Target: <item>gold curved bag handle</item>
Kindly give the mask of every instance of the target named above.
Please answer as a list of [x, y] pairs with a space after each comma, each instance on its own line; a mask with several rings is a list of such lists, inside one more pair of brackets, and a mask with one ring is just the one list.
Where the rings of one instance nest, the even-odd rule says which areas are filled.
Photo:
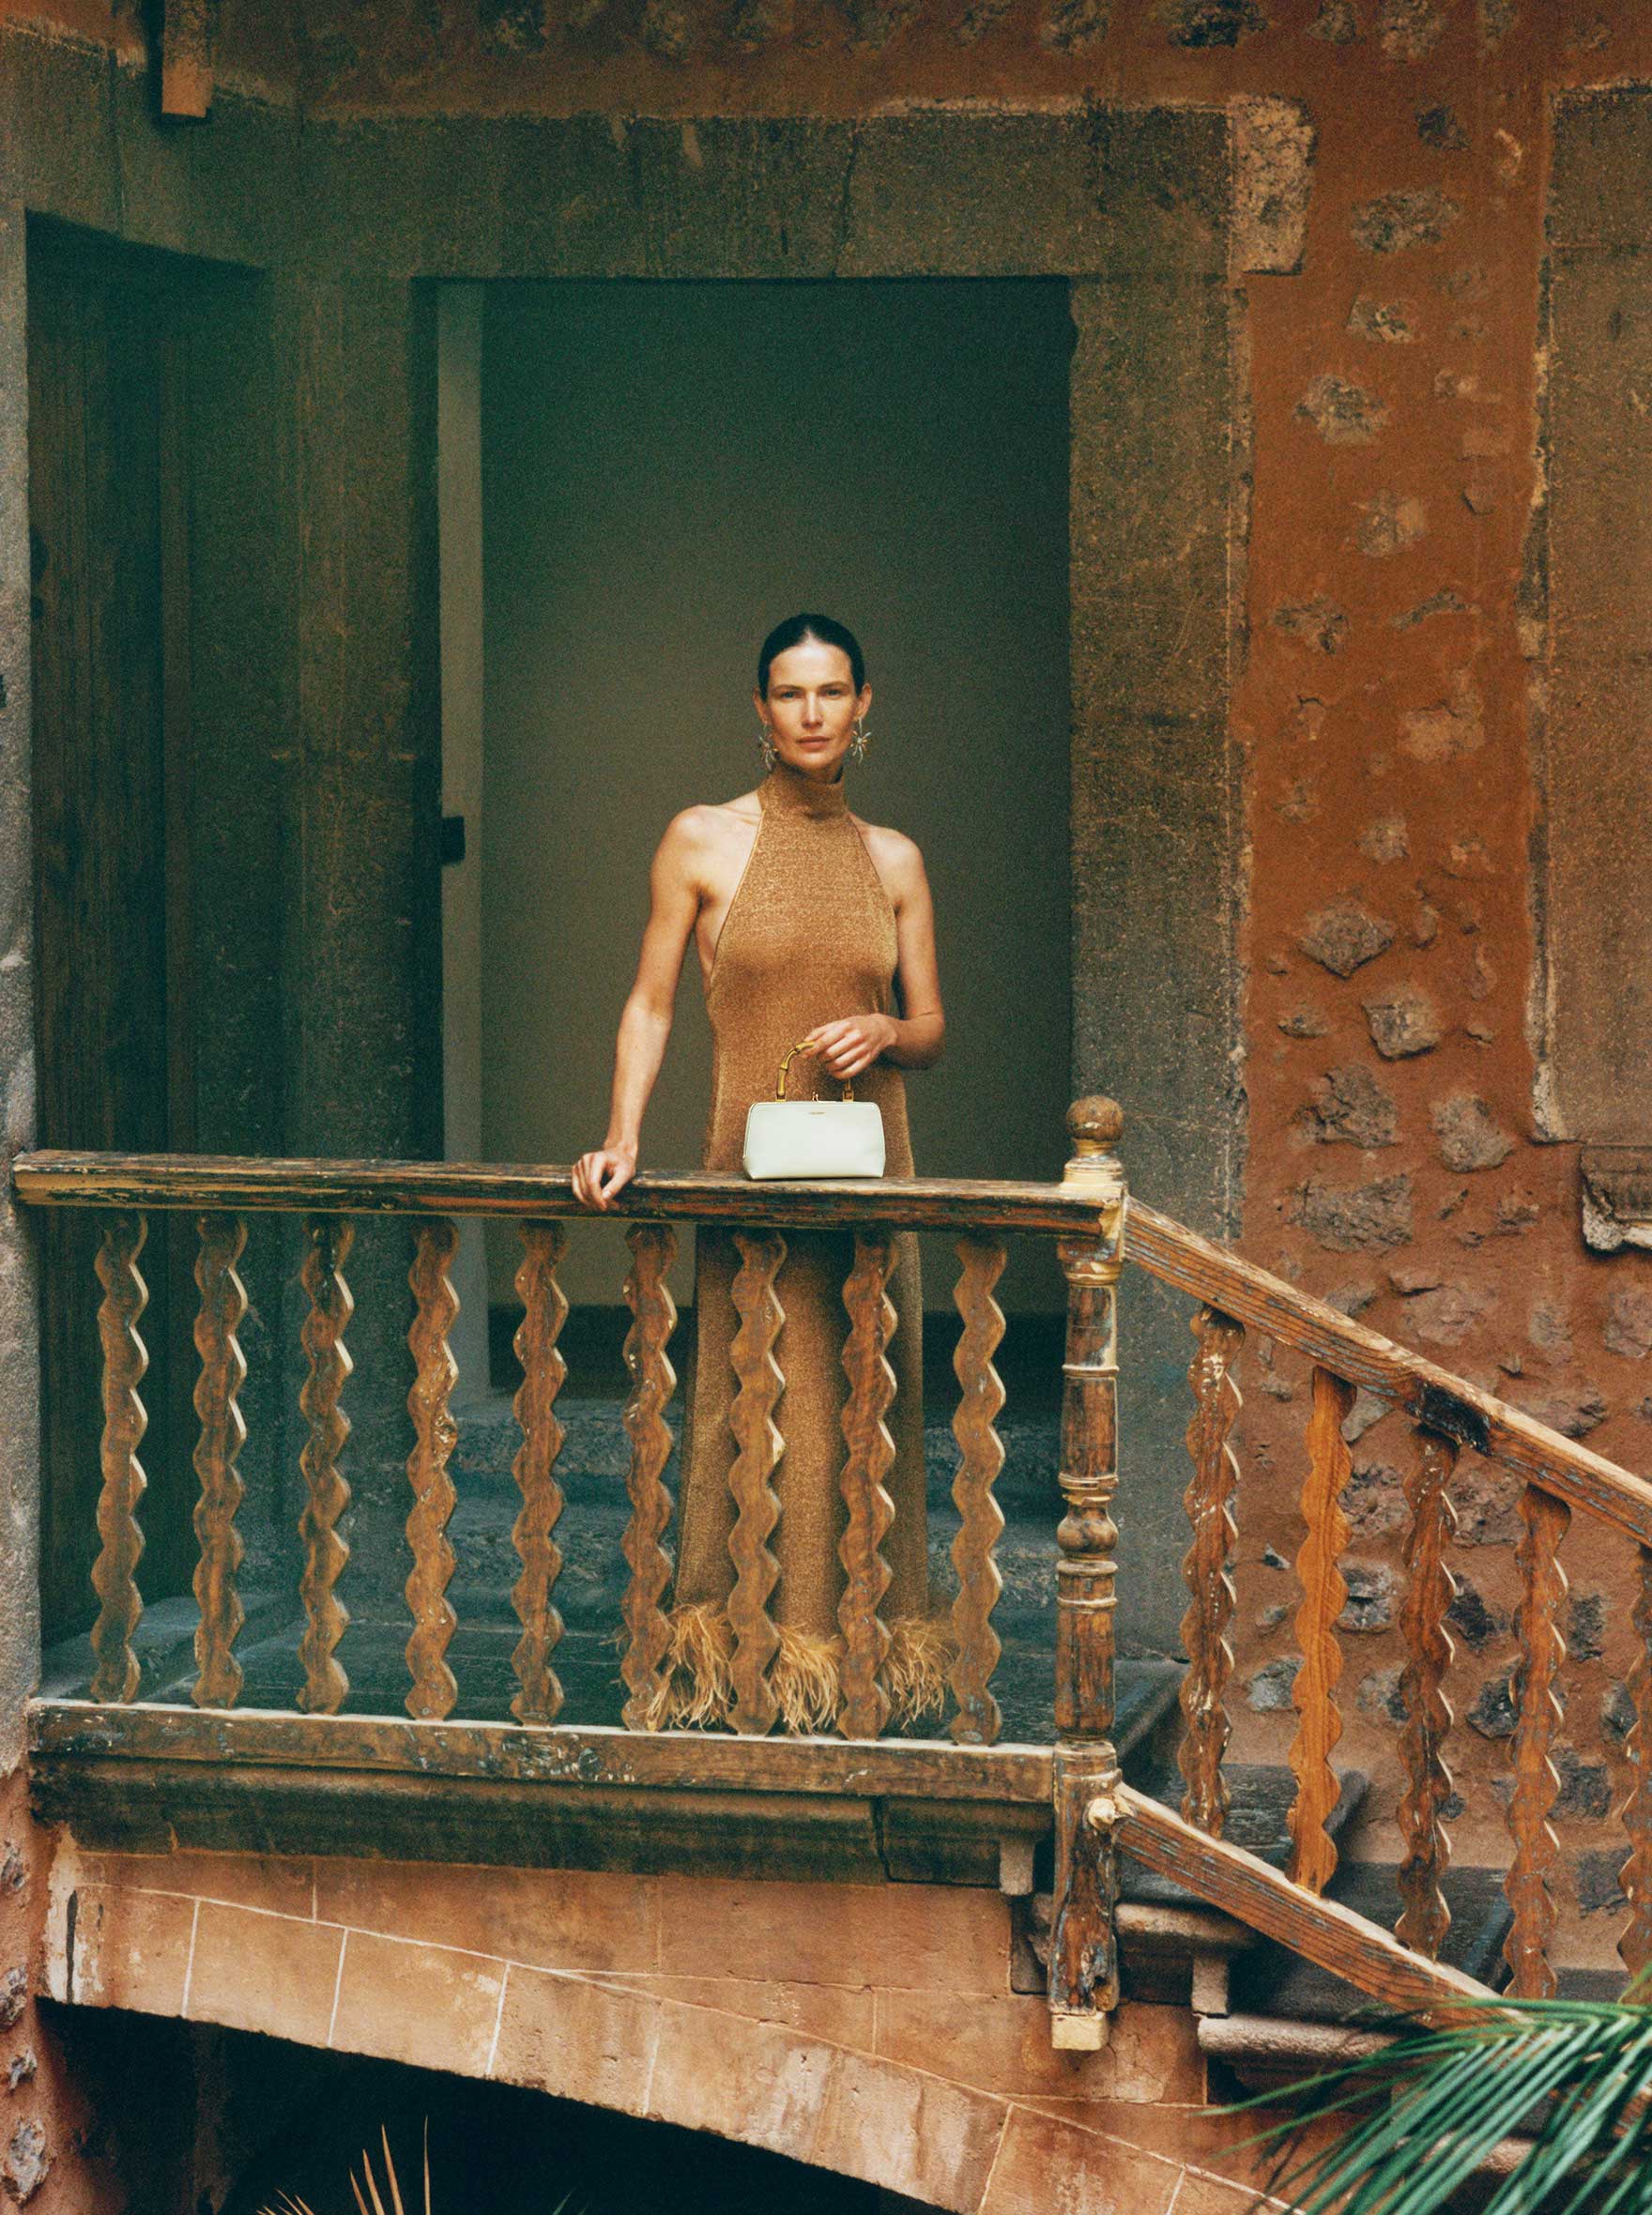
[[[788, 1051], [781, 1062], [775, 1099], [785, 1101], [787, 1076], [790, 1062], [797, 1053], [803, 1049], [804, 1042], [798, 1042]], [[850, 1080], [845, 1079], [842, 1086], [842, 1099], [847, 1102], [853, 1100], [852, 1084]]]

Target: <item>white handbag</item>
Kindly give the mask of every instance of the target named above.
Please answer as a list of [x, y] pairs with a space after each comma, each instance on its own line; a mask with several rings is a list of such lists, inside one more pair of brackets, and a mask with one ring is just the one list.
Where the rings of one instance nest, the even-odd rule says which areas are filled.
[[748, 1109], [743, 1142], [743, 1168], [753, 1180], [849, 1178], [881, 1178], [885, 1169], [885, 1137], [880, 1110], [874, 1102], [853, 1100], [851, 1083], [844, 1081], [841, 1100], [786, 1100], [785, 1092], [788, 1064], [801, 1046], [793, 1046], [781, 1063], [775, 1100], [754, 1103]]

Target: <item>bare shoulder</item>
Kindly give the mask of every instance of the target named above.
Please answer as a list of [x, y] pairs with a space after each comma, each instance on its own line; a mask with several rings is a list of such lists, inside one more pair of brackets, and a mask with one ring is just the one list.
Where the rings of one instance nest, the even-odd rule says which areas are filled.
[[725, 802], [706, 802], [693, 803], [680, 811], [667, 824], [665, 835], [681, 841], [716, 835], [727, 827], [731, 818], [757, 819], [760, 814], [760, 805], [754, 792], [736, 796]]
[[887, 884], [904, 889], [914, 888], [925, 881], [925, 872], [922, 852], [916, 842], [907, 835], [890, 827], [873, 825], [851, 812], [851, 818], [865, 843], [873, 862]]
[[684, 808], [670, 819], [660, 842], [661, 856], [690, 862], [705, 855], [718, 853], [749, 833], [749, 827], [760, 819], [760, 804], [754, 794], [740, 795], [726, 802], [697, 802]]

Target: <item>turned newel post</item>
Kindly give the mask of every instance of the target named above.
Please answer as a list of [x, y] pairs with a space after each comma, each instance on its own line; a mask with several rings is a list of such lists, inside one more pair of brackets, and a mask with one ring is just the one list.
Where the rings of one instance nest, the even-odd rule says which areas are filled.
[[1089, 1096], [1075, 1102], [1066, 1120], [1076, 1151], [1064, 1169], [1063, 1186], [1094, 1205], [1094, 1227], [1061, 1238], [1057, 1249], [1068, 1290], [1060, 1474], [1065, 1511], [1058, 1531], [1054, 1785], [1055, 1873], [1049, 1966], [1049, 1997], [1054, 2045], [1078, 2050], [1100, 2048], [1119, 1993], [1114, 1917], [1117, 1891], [1116, 1855], [1109, 1830], [1088, 1819], [1092, 1801], [1109, 1796], [1119, 1777], [1113, 1743], [1116, 1540], [1111, 1504], [1118, 1485], [1116, 1289], [1122, 1266], [1124, 1181], [1113, 1148], [1123, 1129], [1123, 1111], [1110, 1098]]

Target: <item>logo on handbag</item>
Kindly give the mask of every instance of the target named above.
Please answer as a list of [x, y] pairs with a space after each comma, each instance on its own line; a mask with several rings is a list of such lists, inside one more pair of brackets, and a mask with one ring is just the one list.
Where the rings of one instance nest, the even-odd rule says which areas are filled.
[[850, 1082], [845, 1080], [839, 1101], [788, 1101], [785, 1096], [788, 1070], [802, 1043], [791, 1047], [780, 1064], [775, 1100], [755, 1103], [748, 1108], [743, 1145], [743, 1168], [753, 1180], [846, 1178], [881, 1178], [885, 1169], [885, 1140], [881, 1114], [875, 1102], [855, 1102]]

